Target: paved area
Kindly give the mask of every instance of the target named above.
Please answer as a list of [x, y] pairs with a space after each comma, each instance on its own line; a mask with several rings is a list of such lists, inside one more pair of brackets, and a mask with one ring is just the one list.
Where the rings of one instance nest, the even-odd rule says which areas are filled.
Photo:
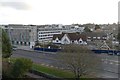
[[[26, 49], [27, 50], [23, 49], [25, 50], [18, 50], [14, 51], [12, 57], [23, 57], [28, 58], [32, 60], [34, 61], [32, 62], [38, 63], [42, 65], [43, 65], [51, 67], [59, 68], [63, 69], [63, 65], [59, 65], [61, 64], [55, 60], [55, 59], [57, 55], [58, 54], [51, 54], [47, 53], [49, 54], [42, 52], [40, 52], [30, 51]], [[97, 56], [99, 56], [101, 58], [102, 62], [102, 66], [101, 70], [100, 70], [98, 75], [100, 75], [100, 77], [107, 78], [118, 78], [118, 66], [120, 65], [118, 60], [118, 56], [115, 56], [103, 54], [97, 54]]]
[[34, 50], [29, 47], [31, 46], [20, 46], [22, 45], [18, 46], [20, 45], [14, 45], [18, 48], [17, 49], [27, 50], [32, 51]]

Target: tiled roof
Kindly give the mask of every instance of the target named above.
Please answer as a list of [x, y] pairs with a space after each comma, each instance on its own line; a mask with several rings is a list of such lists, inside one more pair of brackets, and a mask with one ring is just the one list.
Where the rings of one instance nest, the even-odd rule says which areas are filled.
[[107, 35], [103, 32], [83, 32], [85, 33], [80, 33], [87, 36], [88, 37], [106, 37]]
[[53, 36], [53, 40], [55, 40], [57, 37], [60, 41], [61, 39], [64, 35], [65, 34], [54, 34]]
[[84, 35], [83, 35], [76, 33], [64, 33], [60, 34], [56, 34], [53, 36], [53, 40], [55, 40], [57, 37], [60, 41], [65, 34], [66, 34], [70, 40], [79, 40], [80, 38], [85, 41], [87, 40], [87, 37]]

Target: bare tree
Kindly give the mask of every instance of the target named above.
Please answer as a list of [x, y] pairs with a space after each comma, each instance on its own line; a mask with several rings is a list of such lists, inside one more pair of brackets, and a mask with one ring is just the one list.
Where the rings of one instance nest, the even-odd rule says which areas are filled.
[[74, 74], [76, 79], [80, 79], [82, 76], [87, 75], [92, 73], [92, 71], [96, 68], [94, 67], [100, 66], [97, 64], [100, 64], [100, 60], [98, 59], [94, 53], [85, 46], [81, 45], [83, 46], [77, 45], [71, 44], [73, 45], [66, 45], [62, 48], [64, 49], [59, 53], [59, 57], [61, 58], [59, 58], [64, 65], [68, 65], [67, 66], [71, 72], [72, 71]]

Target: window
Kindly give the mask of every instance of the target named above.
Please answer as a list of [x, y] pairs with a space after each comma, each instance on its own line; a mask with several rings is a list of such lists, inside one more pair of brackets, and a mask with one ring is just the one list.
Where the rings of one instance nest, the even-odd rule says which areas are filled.
[[23, 43], [26, 45], [26, 42]]
[[55, 41], [58, 42], [58, 40]]
[[28, 31], [31, 32], [31, 30]]
[[99, 39], [100, 39], [100, 37], [96, 37]]
[[20, 44], [22, 45], [22, 41]]
[[78, 41], [81, 43], [82, 43], [82, 41]]
[[18, 40], [17, 43], [18, 45]]
[[14, 41], [12, 41], [12, 44], [14, 44]]
[[67, 39], [65, 37], [64, 41], [67, 42]]
[[29, 44], [30, 46], [30, 41]]
[[74, 41], [71, 42], [74, 43]]

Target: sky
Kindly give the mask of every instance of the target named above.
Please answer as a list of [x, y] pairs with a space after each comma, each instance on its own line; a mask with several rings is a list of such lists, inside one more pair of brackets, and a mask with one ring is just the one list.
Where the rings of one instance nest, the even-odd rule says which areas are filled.
[[0, 24], [32, 24], [36, 25], [51, 24], [82, 24], [91, 23], [100, 24], [117, 23], [118, 21], [118, 4], [119, 0], [0, 0]]

